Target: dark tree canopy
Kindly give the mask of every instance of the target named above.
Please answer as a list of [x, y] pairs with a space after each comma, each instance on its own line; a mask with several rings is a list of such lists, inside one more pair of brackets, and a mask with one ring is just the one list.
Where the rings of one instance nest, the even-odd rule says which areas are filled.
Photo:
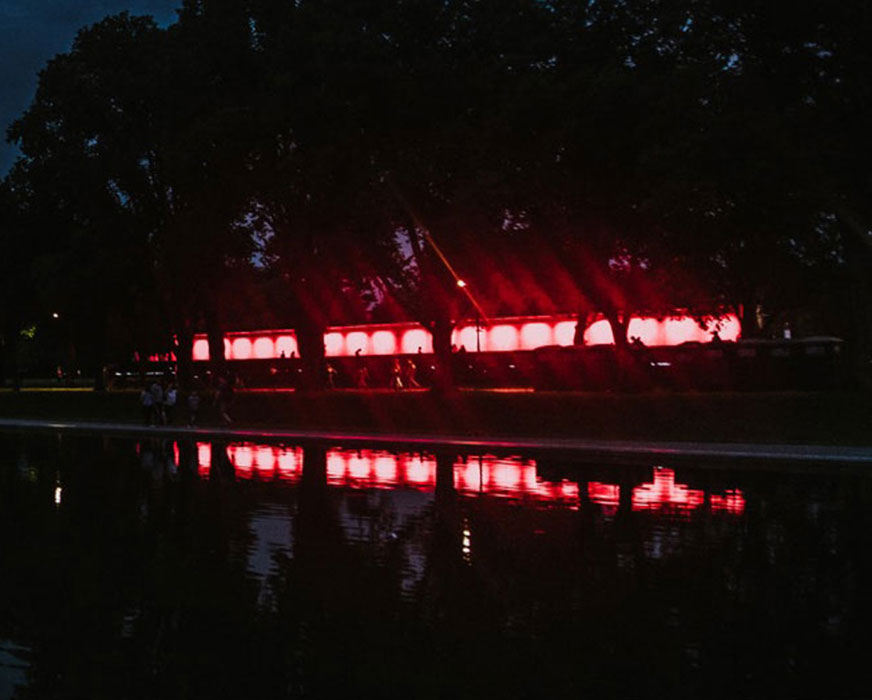
[[[868, 373], [872, 334], [867, 117], [870, 103], [868, 38], [872, 12], [862, 1], [794, 4], [789, 12], [752, 2], [709, 0], [598, 0], [588, 3], [530, 0], [277, 1], [188, 0], [174, 25], [162, 30], [148, 18], [116, 15], [80, 32], [71, 51], [45, 66], [34, 103], [9, 131], [24, 154], [5, 184], [7, 217], [2, 230], [22, 288], [39, 289], [45, 301], [4, 315], [4, 340], [63, 298], [72, 338], [101, 338], [92, 353], [97, 366], [123, 350], [111, 338], [133, 338], [140, 351], [171, 344], [189, 373], [192, 333], [205, 330], [219, 372], [225, 330], [272, 319], [296, 327], [310, 387], [324, 378], [323, 330], [334, 322], [412, 318], [431, 328], [439, 360], [447, 368], [451, 329], [463, 316], [562, 311], [608, 318], [618, 343], [626, 342], [630, 315], [689, 312], [701, 320], [735, 311], [747, 336], [776, 333], [786, 323], [809, 334], [839, 333], [852, 340], [860, 376]], [[118, 332], [127, 323], [144, 334]]]

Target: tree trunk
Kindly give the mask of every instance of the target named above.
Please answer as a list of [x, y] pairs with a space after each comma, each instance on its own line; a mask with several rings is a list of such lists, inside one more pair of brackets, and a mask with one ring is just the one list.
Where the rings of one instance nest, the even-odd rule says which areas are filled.
[[183, 323], [176, 334], [175, 352], [177, 367], [177, 378], [179, 390], [183, 393], [188, 393], [191, 389], [193, 385], [193, 358], [192, 354], [193, 342], [193, 334], [191, 326], [187, 323]]
[[577, 317], [573, 340], [573, 345], [577, 346], [581, 346], [585, 345], [584, 336], [586, 330], [590, 324], [590, 311], [585, 308], [578, 310]]
[[868, 247], [865, 237], [868, 236], [856, 221], [843, 219], [840, 214], [843, 222], [843, 247], [850, 283], [851, 312], [853, 332], [852, 344], [847, 348], [852, 373], [859, 386], [865, 389], [872, 389], [872, 248]]
[[93, 361], [94, 381], [93, 388], [95, 392], [102, 392], [106, 390], [105, 370], [106, 358], [107, 327], [108, 321], [105, 317], [99, 319], [96, 330], [96, 343]]
[[301, 321], [297, 326], [297, 340], [301, 363], [302, 373], [300, 388], [309, 391], [323, 390], [326, 385], [326, 358], [324, 342], [325, 327], [313, 319], [308, 318]]
[[741, 330], [741, 337], [744, 339], [760, 337], [762, 333], [758, 322], [757, 313], [758, 305], [755, 300], [748, 298], [739, 305]]
[[611, 328], [616, 348], [623, 349], [628, 346], [628, 338], [629, 318], [622, 314], [615, 312], [606, 314], [606, 318]]
[[209, 362], [213, 377], [216, 378], [226, 375], [226, 362], [223, 330], [219, 322], [214, 309], [207, 309], [205, 313], [205, 318], [207, 337], [209, 352]]
[[433, 390], [440, 393], [452, 393], [456, 388], [453, 369], [453, 355], [451, 345], [451, 337], [453, 329], [453, 324], [447, 317], [432, 322], [431, 329], [436, 369], [433, 379]]

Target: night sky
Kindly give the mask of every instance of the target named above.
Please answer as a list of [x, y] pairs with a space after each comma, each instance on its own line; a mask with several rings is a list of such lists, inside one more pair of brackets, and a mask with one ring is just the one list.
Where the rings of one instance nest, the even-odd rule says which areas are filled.
[[0, 0], [0, 128], [2, 135], [0, 142], [0, 177], [4, 176], [16, 157], [16, 149], [6, 142], [6, 130], [10, 123], [26, 109], [33, 97], [37, 82], [37, 74], [50, 58], [69, 49], [78, 30], [103, 18], [126, 10], [138, 15], [150, 14], [161, 24], [170, 24], [175, 18], [175, 8], [181, 4], [181, 0]]

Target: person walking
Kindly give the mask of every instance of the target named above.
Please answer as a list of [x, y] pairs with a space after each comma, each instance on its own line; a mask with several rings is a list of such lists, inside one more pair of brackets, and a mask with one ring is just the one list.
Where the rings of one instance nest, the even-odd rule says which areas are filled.
[[201, 398], [196, 388], [193, 388], [187, 397], [188, 419], [188, 426], [193, 427], [196, 425], [198, 413], [200, 408]]
[[140, 401], [142, 410], [144, 426], [148, 426], [152, 425], [154, 415], [153, 408], [153, 396], [149, 386], [144, 386], [140, 395]]
[[391, 373], [391, 388], [395, 390], [403, 390], [402, 369], [399, 358], [394, 360]]
[[174, 382], [170, 382], [165, 395], [164, 402], [164, 418], [166, 424], [171, 425], [174, 423], [174, 417], [177, 401], [177, 389]]
[[407, 358], [405, 365], [405, 370], [403, 378], [404, 385], [408, 388], [420, 388], [420, 385], [416, 378], [416, 364], [411, 358]]
[[228, 411], [229, 407], [233, 399], [233, 385], [224, 377], [220, 377], [216, 397], [216, 401], [220, 417], [225, 424], [233, 423]]
[[164, 390], [160, 383], [155, 379], [151, 385], [150, 390], [152, 401], [153, 424], [158, 425], [165, 423], [163, 410]]

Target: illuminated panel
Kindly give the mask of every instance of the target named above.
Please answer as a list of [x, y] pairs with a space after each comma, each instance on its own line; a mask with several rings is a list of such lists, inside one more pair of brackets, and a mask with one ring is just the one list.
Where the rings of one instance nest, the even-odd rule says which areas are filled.
[[246, 337], [240, 337], [232, 340], [230, 353], [227, 355], [228, 359], [235, 360], [247, 360], [252, 358], [252, 344], [250, 339]]
[[198, 442], [196, 445], [197, 452], [198, 474], [202, 477], [208, 476], [211, 466], [211, 453], [212, 455], [211, 443]]
[[272, 338], [267, 336], [261, 336], [254, 341], [252, 349], [254, 357], [258, 359], [271, 359], [276, 357], [275, 348], [275, 344]]
[[632, 510], [679, 511], [688, 511], [698, 508], [704, 502], [704, 495], [703, 491], [688, 489], [686, 485], [674, 483], [674, 470], [663, 468], [655, 468], [652, 483], [642, 485], [633, 489], [632, 496]]
[[600, 320], [593, 323], [585, 330], [584, 337], [585, 344], [590, 345], [613, 344], [614, 339], [610, 324], [605, 320]]
[[325, 354], [328, 356], [338, 356], [342, 354], [344, 349], [344, 339], [342, 334], [338, 332], [331, 332], [324, 335]]
[[665, 345], [665, 335], [664, 328], [662, 323], [653, 318], [632, 318], [629, 324], [627, 338], [638, 337], [646, 346]]
[[192, 351], [193, 360], [198, 361], [209, 361], [209, 350], [208, 339], [201, 338], [194, 341]]
[[520, 332], [520, 347], [524, 350], [530, 350], [552, 344], [553, 340], [553, 333], [552, 329], [547, 323], [541, 322], [524, 323]]
[[393, 455], [385, 453], [374, 458], [374, 462], [373, 469], [376, 482], [382, 484], [394, 484], [397, 482], [398, 470], [398, 465], [397, 458]]
[[410, 354], [417, 353], [419, 348], [425, 353], [432, 353], [432, 336], [428, 331], [419, 328], [415, 328], [406, 331], [402, 334], [401, 347], [403, 353]]
[[397, 343], [396, 336], [392, 331], [383, 330], [372, 333], [372, 347], [374, 355], [389, 355], [396, 353]]
[[669, 318], [664, 321], [664, 333], [666, 344], [671, 345], [677, 345], [686, 342], [705, 342], [710, 338], [710, 334], [699, 327], [695, 320], [689, 317], [683, 317], [679, 318]]
[[[739, 339], [741, 332], [741, 325], [737, 316], [731, 314], [720, 321], [720, 330], [719, 335], [723, 341], [735, 341]], [[711, 327], [712, 332], [714, 329], [714, 323]]]
[[620, 486], [616, 485], [597, 482], [589, 482], [587, 486], [588, 496], [589, 500], [598, 505], [604, 506], [610, 509], [618, 509], [620, 498]]
[[574, 321], [565, 321], [554, 324], [554, 343], [563, 346], [572, 346], [574, 341], [576, 322]]
[[256, 448], [254, 462], [257, 472], [262, 476], [270, 476], [275, 469], [276, 461], [276, 457], [275, 452], [272, 447], [266, 446], [261, 446]]
[[327, 452], [326, 459], [326, 467], [328, 483], [342, 483], [345, 478], [347, 461], [345, 455], [342, 450], [336, 449], [332, 449]]
[[461, 464], [455, 471], [456, 486], [460, 491], [475, 492], [481, 490], [481, 473], [478, 462], [470, 460]]
[[224, 354], [225, 358], [229, 359], [233, 359], [232, 356], [232, 348], [230, 340], [226, 338], [223, 339]]
[[734, 515], [740, 515], [744, 513], [745, 507], [745, 500], [740, 490], [727, 490], [724, 495], [711, 495], [710, 499], [712, 512], [725, 512]]
[[434, 458], [425, 458], [419, 455], [406, 455], [402, 462], [405, 482], [416, 487], [435, 487], [436, 479], [436, 463]]
[[[454, 330], [452, 334], [452, 342], [458, 349], [462, 346], [468, 351], [473, 351], [477, 349], [476, 340], [476, 334], [477, 328], [473, 325], [467, 325]], [[482, 328], [481, 335], [481, 351], [488, 351], [486, 345], [487, 335]]]
[[487, 349], [490, 351], [514, 351], [519, 349], [519, 335], [516, 327], [509, 325], [497, 325], [490, 330], [488, 334], [488, 344]]
[[369, 479], [372, 470], [373, 462], [371, 455], [368, 450], [353, 454], [348, 459], [348, 474], [352, 479], [365, 480]]
[[292, 479], [298, 477], [301, 472], [302, 464], [302, 448], [278, 448], [276, 451], [276, 460], [279, 477], [281, 479]]
[[254, 461], [254, 449], [249, 445], [241, 444], [239, 445], [230, 445], [227, 449], [228, 456], [239, 478], [251, 478]]
[[275, 356], [280, 358], [284, 353], [284, 357], [287, 358], [297, 354], [298, 350], [295, 336], [287, 335], [279, 335], [275, 341]]
[[359, 331], [352, 332], [349, 332], [345, 337], [345, 342], [346, 354], [353, 355], [360, 349], [361, 354], [368, 354], [368, 341], [369, 339], [367, 333]]

